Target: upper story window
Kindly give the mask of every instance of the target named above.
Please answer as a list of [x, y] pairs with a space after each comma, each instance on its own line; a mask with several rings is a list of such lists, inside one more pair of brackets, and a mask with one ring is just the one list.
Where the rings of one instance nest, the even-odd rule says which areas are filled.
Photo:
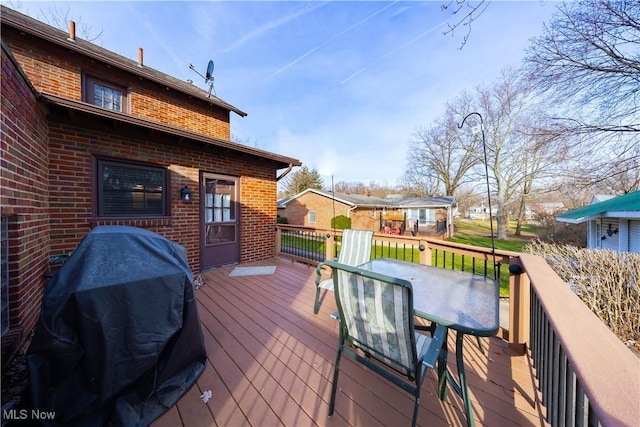
[[309, 219], [309, 223], [311, 224], [315, 224], [316, 222], [316, 211], [309, 211], [308, 217]]
[[88, 103], [104, 108], [121, 112], [127, 112], [127, 91], [126, 87], [113, 84], [99, 79], [89, 75], [85, 75], [85, 81], [83, 93], [83, 100]]
[[96, 213], [98, 217], [151, 217], [168, 216], [168, 174], [166, 168], [156, 166], [102, 159], [97, 159], [96, 196]]

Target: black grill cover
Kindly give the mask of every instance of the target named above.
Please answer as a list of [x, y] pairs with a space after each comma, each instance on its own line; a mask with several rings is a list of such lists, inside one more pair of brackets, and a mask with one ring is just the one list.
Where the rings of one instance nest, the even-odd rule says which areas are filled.
[[99, 226], [90, 232], [47, 285], [44, 293], [41, 316], [27, 354], [31, 403], [36, 410], [55, 412], [55, 420], [40, 423], [47, 425], [97, 426], [106, 425], [145, 426], [149, 424], [173, 405], [189, 389], [204, 370], [206, 355], [192, 284], [193, 280], [183, 247], [155, 233], [134, 227], [116, 226]]

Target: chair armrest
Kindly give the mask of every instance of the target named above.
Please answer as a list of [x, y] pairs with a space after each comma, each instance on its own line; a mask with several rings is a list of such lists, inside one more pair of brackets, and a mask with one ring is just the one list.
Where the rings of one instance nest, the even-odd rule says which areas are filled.
[[432, 332], [431, 342], [428, 349], [423, 358], [422, 362], [428, 366], [432, 368], [434, 367], [447, 336], [447, 327], [438, 324]]
[[[315, 286], [319, 286], [321, 280], [321, 276], [322, 270], [326, 265], [324, 262], [321, 262], [317, 265], [316, 270]], [[333, 261], [337, 261], [337, 257], [333, 259]]]

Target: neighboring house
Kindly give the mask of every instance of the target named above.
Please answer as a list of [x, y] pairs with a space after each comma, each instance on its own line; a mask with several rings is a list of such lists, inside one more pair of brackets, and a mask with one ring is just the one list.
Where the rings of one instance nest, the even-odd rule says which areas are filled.
[[609, 249], [621, 252], [640, 252], [640, 190], [619, 196], [610, 198], [599, 196], [598, 200], [603, 200], [586, 206], [557, 215], [555, 220], [572, 224], [587, 223], [587, 247], [593, 249]]
[[384, 198], [358, 194], [335, 193], [335, 197], [331, 192], [309, 188], [297, 194], [282, 200], [278, 201], [278, 215], [287, 219], [288, 224], [325, 229], [331, 229], [331, 218], [342, 215], [351, 218], [351, 228], [366, 229], [381, 232], [397, 233], [399, 228], [400, 233], [443, 234], [449, 237], [453, 235], [454, 198], [450, 197], [410, 198], [390, 197]]
[[525, 221], [539, 222], [540, 218], [545, 218], [559, 213], [565, 210], [564, 203], [560, 202], [533, 202], [533, 203], [525, 205]]
[[[490, 213], [495, 218], [495, 213], [489, 211], [489, 207], [483, 204], [479, 206], [471, 206], [467, 211], [465, 217], [468, 219], [477, 219], [488, 220]], [[496, 209], [493, 205], [491, 209], [494, 212]]]
[[[299, 160], [230, 142], [230, 114], [246, 115], [246, 113], [201, 89], [145, 66], [141, 49], [136, 62], [75, 37], [73, 23], [68, 34], [3, 6], [0, 13], [2, 42], [1, 111], [1, 238], [2, 344], [3, 356], [22, 342], [39, 315], [40, 300], [52, 257], [70, 253], [93, 227], [100, 225], [127, 225], [148, 228], [186, 247], [190, 268], [195, 272], [222, 265], [268, 258], [275, 255], [276, 206], [278, 171], [301, 165]], [[114, 257], [128, 256], [115, 252]]]
[[[542, 202], [538, 203], [525, 204], [525, 208], [524, 219], [528, 221], [535, 220], [542, 216], [552, 215], [564, 209], [564, 204], [560, 202], [559, 203], [549, 202]], [[478, 219], [487, 220], [489, 217], [489, 207], [483, 204], [479, 206], [472, 206], [466, 211], [466, 219]], [[494, 219], [498, 213], [498, 208], [493, 204], [491, 207], [491, 214]], [[513, 215], [516, 213], [510, 210], [508, 214]]]

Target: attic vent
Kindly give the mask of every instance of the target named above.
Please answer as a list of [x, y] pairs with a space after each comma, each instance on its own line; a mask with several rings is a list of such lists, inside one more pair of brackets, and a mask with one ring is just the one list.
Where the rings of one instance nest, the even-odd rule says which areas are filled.
[[68, 40], [71, 41], [75, 42], [76, 40], [76, 35], [75, 22], [72, 20], [70, 20], [69, 25], [69, 36]]

